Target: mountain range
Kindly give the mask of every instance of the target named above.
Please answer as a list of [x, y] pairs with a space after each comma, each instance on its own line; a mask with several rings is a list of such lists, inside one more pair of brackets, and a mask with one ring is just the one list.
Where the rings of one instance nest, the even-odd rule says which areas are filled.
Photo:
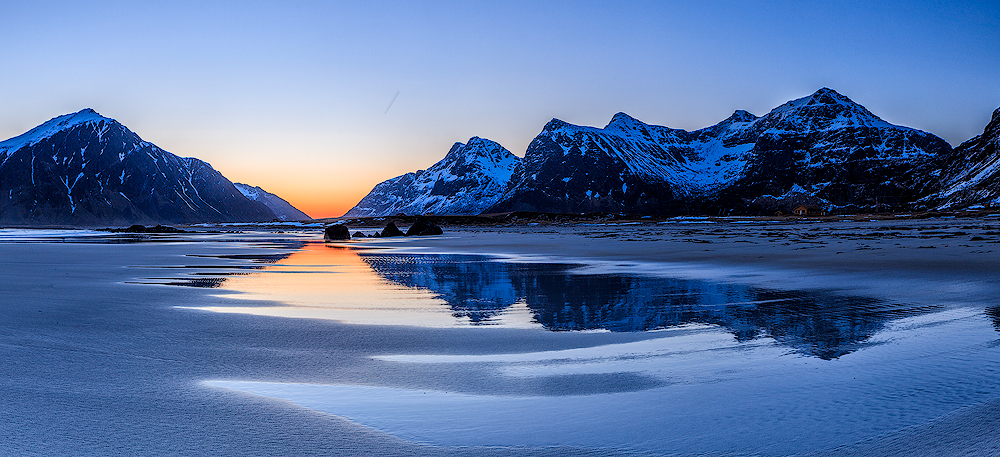
[[1000, 202], [1000, 156], [997, 151], [1000, 144], [1000, 107], [993, 114], [983, 133], [957, 146], [945, 165], [940, 178], [940, 189], [926, 199], [944, 209], [970, 207], [997, 206]]
[[269, 221], [278, 218], [267, 199], [258, 201], [247, 198], [235, 185], [207, 163], [195, 158], [181, 158], [145, 141], [114, 119], [104, 117], [90, 108], [54, 118], [23, 134], [0, 143], [0, 223], [15, 225], [59, 225], [90, 226], [112, 224], [231, 222]]
[[374, 189], [345, 215], [352, 217], [378, 216], [392, 214], [479, 214], [497, 204], [516, 176], [523, 175], [521, 159], [493, 141], [474, 137], [465, 144], [456, 142], [443, 159], [427, 169], [405, 174], [378, 184]]
[[259, 187], [236, 182], [232, 184], [249, 200], [261, 202], [271, 210], [274, 214], [276, 219], [283, 221], [298, 221], [311, 220], [312, 218], [283, 199], [276, 195], [268, 192]]
[[[952, 209], [991, 204], [1000, 198], [1000, 159], [995, 152], [1000, 124], [996, 114], [984, 134], [956, 148], [931, 133], [888, 123], [833, 89], [823, 88], [808, 96], [788, 102], [759, 117], [741, 109], [717, 124], [694, 132], [647, 124], [618, 112], [604, 128], [573, 125], [557, 119], [550, 120], [528, 146], [523, 159], [502, 154], [489, 155], [457, 142], [444, 159], [428, 169], [394, 178], [379, 184], [345, 216], [382, 216], [398, 214], [470, 214], [516, 211], [563, 213], [599, 212], [666, 215], [683, 214], [770, 214], [812, 204], [834, 212], [904, 211], [941, 208]], [[458, 167], [463, 152], [474, 157], [476, 167]], [[488, 140], [473, 138], [468, 144], [490, 144], [495, 151], [503, 148]], [[426, 205], [431, 197], [448, 205]]]

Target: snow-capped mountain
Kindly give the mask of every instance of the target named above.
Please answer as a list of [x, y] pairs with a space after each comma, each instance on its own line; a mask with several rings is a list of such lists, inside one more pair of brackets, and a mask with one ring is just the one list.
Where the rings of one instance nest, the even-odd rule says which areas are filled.
[[121, 124], [90, 109], [57, 117], [21, 135], [0, 143], [0, 223], [26, 225], [54, 224], [63, 225], [83, 225], [257, 221], [274, 219], [275, 214], [262, 203], [248, 200], [231, 182], [205, 162], [194, 158], [181, 158], [145, 141]]
[[382, 216], [400, 214], [414, 215], [419, 214], [478, 214], [497, 203], [511, 183], [514, 177], [520, 175], [521, 160], [500, 145], [488, 139], [473, 137], [466, 144], [455, 143], [443, 159], [427, 169], [405, 174], [380, 183], [355, 206], [344, 215], [348, 217]]
[[998, 108], [982, 134], [971, 139], [956, 147], [947, 161], [941, 174], [941, 191], [926, 199], [942, 209], [953, 209], [974, 206], [1000, 206], [1000, 132], [1000, 108]]
[[951, 153], [951, 146], [939, 137], [919, 130], [887, 123], [845, 96], [824, 88], [810, 96], [786, 103], [749, 125], [745, 135], [754, 142], [742, 177], [720, 193], [718, 199], [720, 208], [738, 208], [746, 202], [749, 211], [768, 212], [778, 209], [787, 209], [802, 202], [817, 203], [830, 209], [841, 208], [850, 211], [901, 211], [927, 208], [919, 200], [936, 189], [939, 173], [944, 161]]
[[262, 203], [268, 207], [275, 215], [277, 219], [284, 221], [294, 221], [311, 220], [312, 218], [303, 212], [299, 210], [285, 200], [274, 194], [268, 192], [259, 187], [249, 185], [241, 183], [234, 183], [235, 187], [247, 198], [252, 201], [257, 201]]
[[759, 118], [743, 110], [716, 125], [693, 132], [646, 124], [619, 112], [604, 129], [572, 125], [556, 119], [550, 121], [529, 146], [524, 159], [524, 172], [491, 211], [674, 213], [770, 213], [799, 203], [821, 203], [831, 207], [909, 209], [920, 197], [927, 194], [944, 157], [952, 151], [948, 143], [931, 134], [887, 123], [838, 92], [825, 88], [809, 96], [786, 103]]

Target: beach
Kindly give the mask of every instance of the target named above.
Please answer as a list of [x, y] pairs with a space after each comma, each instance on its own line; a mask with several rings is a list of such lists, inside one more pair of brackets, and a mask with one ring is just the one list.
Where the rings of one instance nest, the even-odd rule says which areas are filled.
[[3, 350], [4, 454], [339, 455], [698, 455], [702, 454], [807, 455], [995, 455], [1000, 407], [1000, 315], [996, 311], [999, 222], [990, 218], [860, 222], [722, 223], [691, 218], [656, 224], [593, 224], [447, 228], [443, 236], [323, 242], [318, 228], [241, 227], [240, 233], [128, 236], [79, 231], [51, 234], [0, 233], [3, 267]]

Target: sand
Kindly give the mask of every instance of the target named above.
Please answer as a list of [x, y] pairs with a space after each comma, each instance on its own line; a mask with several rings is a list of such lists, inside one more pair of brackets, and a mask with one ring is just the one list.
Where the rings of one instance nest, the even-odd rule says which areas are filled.
[[779, 289], [816, 289], [849, 291], [894, 300], [934, 303], [951, 302], [993, 303], [1000, 290], [1000, 221], [993, 218], [969, 218], [859, 222], [741, 223], [700, 223], [697, 219], [665, 224], [544, 226], [493, 228], [455, 227], [442, 236], [423, 238], [358, 239], [347, 245], [369, 248], [390, 248], [402, 252], [435, 252], [491, 254], [503, 257], [515, 256], [528, 261], [569, 260], [601, 265], [606, 271], [615, 271], [724, 279]]
[[[561, 355], [554, 364], [550, 354], [594, 354], [607, 350], [671, 343], [662, 332], [630, 333], [551, 332], [533, 329], [434, 328], [345, 324], [334, 321], [206, 312], [187, 308], [233, 306], [233, 299], [215, 289], [137, 284], [164, 275], [164, 266], [217, 266], [220, 270], [252, 264], [247, 259], [214, 257], [220, 255], [283, 255], [308, 242], [317, 242], [319, 233], [256, 233], [233, 235], [193, 235], [114, 238], [115, 243], [71, 236], [26, 242], [22, 236], [0, 241], [2, 304], [0, 310], [0, 397], [5, 399], [0, 430], [0, 454], [17, 455], [546, 455], [627, 453], [631, 451], [545, 441], [546, 433], [534, 437], [537, 448], [502, 442], [502, 448], [481, 447], [461, 433], [452, 441], [412, 425], [389, 422], [383, 427], [363, 395], [349, 405], [324, 400], [309, 408], [309, 399], [287, 396], [287, 385], [333, 386], [351, 396], [372, 388], [390, 402], [424, 391], [444, 396], [440, 405], [465, 405], [462, 395], [499, 395], [514, 426], [525, 410], [518, 399], [541, 398], [530, 405], [549, 404], [587, 414], [593, 394], [611, 411], [626, 396], [647, 406], [650, 393], [671, 392], [663, 377], [664, 366], [686, 366], [681, 359], [652, 359], [652, 369], [630, 358], [623, 370]], [[492, 254], [514, 261], [578, 262], [584, 272], [704, 278], [778, 289], [837, 291], [942, 307], [939, 312], [914, 318], [887, 332], [889, 343], [829, 363], [806, 357], [787, 367], [771, 353], [776, 346], [765, 344], [729, 350], [727, 357], [754, 373], [801, 373], [811, 366], [843, 378], [847, 372], [830, 368], [851, 363], [870, 379], [855, 386], [848, 375], [840, 383], [861, 394], [886, 384], [879, 392], [941, 389], [954, 395], [904, 403], [914, 423], [865, 435], [863, 425], [819, 424], [805, 431], [845, 428], [847, 441], [830, 437], [831, 450], [802, 443], [798, 449], [837, 455], [993, 455], [1000, 451], [996, 418], [1000, 416], [1000, 396], [989, 393], [997, 362], [998, 336], [980, 310], [996, 304], [998, 222], [988, 219], [855, 223], [791, 224], [669, 224], [452, 228], [439, 237], [351, 241], [342, 245], [365, 251]], [[776, 394], [774, 384], [737, 374], [708, 383], [692, 383], [693, 392], [719, 393], [713, 386], [750, 386], [761, 399]], [[669, 443], [673, 453], [712, 448], [694, 433]], [[715, 413], [739, 406], [700, 401], [705, 415], [690, 424], [718, 423]], [[713, 338], [710, 343], [731, 347], [723, 333], [682, 329], [676, 338]], [[404, 418], [423, 407], [417, 397], [396, 404]], [[787, 448], [760, 444], [743, 451], [791, 455]], [[357, 409], [354, 422], [329, 414], [347, 406]], [[789, 389], [825, 382], [822, 376], [787, 383]], [[446, 406], [441, 414], [428, 417], [454, 428]], [[691, 372], [719, 376], [701, 357], [702, 367]], [[753, 396], [733, 403], [754, 412]], [[250, 395], [253, 389], [278, 389], [279, 394]], [[573, 425], [560, 424], [548, 437], [572, 430]], [[926, 356], [930, 375], [910, 380], [924, 366]], [[897, 365], [885, 362], [901, 355], [911, 358]], [[975, 345], [960, 337], [963, 332], [976, 335]], [[452, 357], [485, 357], [472, 364]], [[239, 390], [235, 383], [264, 383]], [[897, 405], [874, 398], [873, 406]], [[897, 415], [890, 409], [871, 418]], [[644, 412], [662, 421], [655, 408]], [[540, 358], [540, 364], [515, 358]]]

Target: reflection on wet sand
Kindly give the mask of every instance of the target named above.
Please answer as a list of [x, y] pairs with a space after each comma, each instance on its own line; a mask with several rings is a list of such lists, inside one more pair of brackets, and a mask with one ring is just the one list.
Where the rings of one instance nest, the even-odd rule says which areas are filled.
[[709, 324], [721, 327], [742, 342], [768, 337], [803, 354], [830, 360], [859, 349], [891, 320], [933, 311], [934, 307], [919, 307], [821, 291], [788, 291], [763, 289], [740, 284], [625, 274], [579, 274], [578, 265], [504, 262], [486, 256], [394, 254], [313, 243], [282, 258], [274, 257], [261, 269], [235, 275], [219, 272], [217, 277], [196, 277], [167, 283], [196, 286], [210, 284], [243, 299], [282, 302], [284, 306], [266, 305], [210, 308], [214, 311], [339, 320], [352, 323], [429, 326], [533, 326], [555, 331], [601, 330], [617, 332], [634, 332], [670, 328], [688, 324]]
[[994, 327], [1000, 332], [1000, 306], [995, 307], [990, 307], [985, 309], [985, 314], [992, 319]]
[[[446, 303], [433, 292], [424, 288], [412, 288], [386, 279], [376, 273], [353, 249], [320, 243], [311, 243], [253, 274], [232, 276], [220, 274], [214, 279], [221, 292], [234, 293], [231, 297], [245, 300], [250, 306], [198, 308], [221, 312], [244, 313], [285, 317], [330, 319], [359, 324], [408, 325], [436, 327], [468, 325], [470, 321], [454, 318], [447, 310]], [[520, 311], [515, 307], [509, 308], [501, 320], [505, 326], [534, 326], [526, 309], [522, 307]], [[194, 286], [208, 283], [209, 278], [187, 278], [158, 283]], [[271, 306], [274, 301], [280, 302], [284, 306]], [[256, 304], [253, 300], [264, 301], [268, 304]]]
[[522, 302], [530, 309], [534, 320], [551, 331], [578, 330], [642, 331], [667, 328], [694, 323], [712, 324], [724, 327], [740, 342], [768, 336], [803, 353], [826, 359], [832, 359], [855, 350], [891, 320], [931, 311], [933, 307], [920, 307], [889, 303], [867, 297], [849, 296], [819, 291], [782, 291], [762, 289], [739, 284], [635, 275], [574, 273], [574, 265], [511, 263], [478, 256], [434, 255], [393, 255], [361, 253], [360, 257], [376, 272], [390, 281], [409, 287], [429, 290], [445, 301], [456, 316], [468, 316], [474, 323], [488, 323], [512, 304]]

